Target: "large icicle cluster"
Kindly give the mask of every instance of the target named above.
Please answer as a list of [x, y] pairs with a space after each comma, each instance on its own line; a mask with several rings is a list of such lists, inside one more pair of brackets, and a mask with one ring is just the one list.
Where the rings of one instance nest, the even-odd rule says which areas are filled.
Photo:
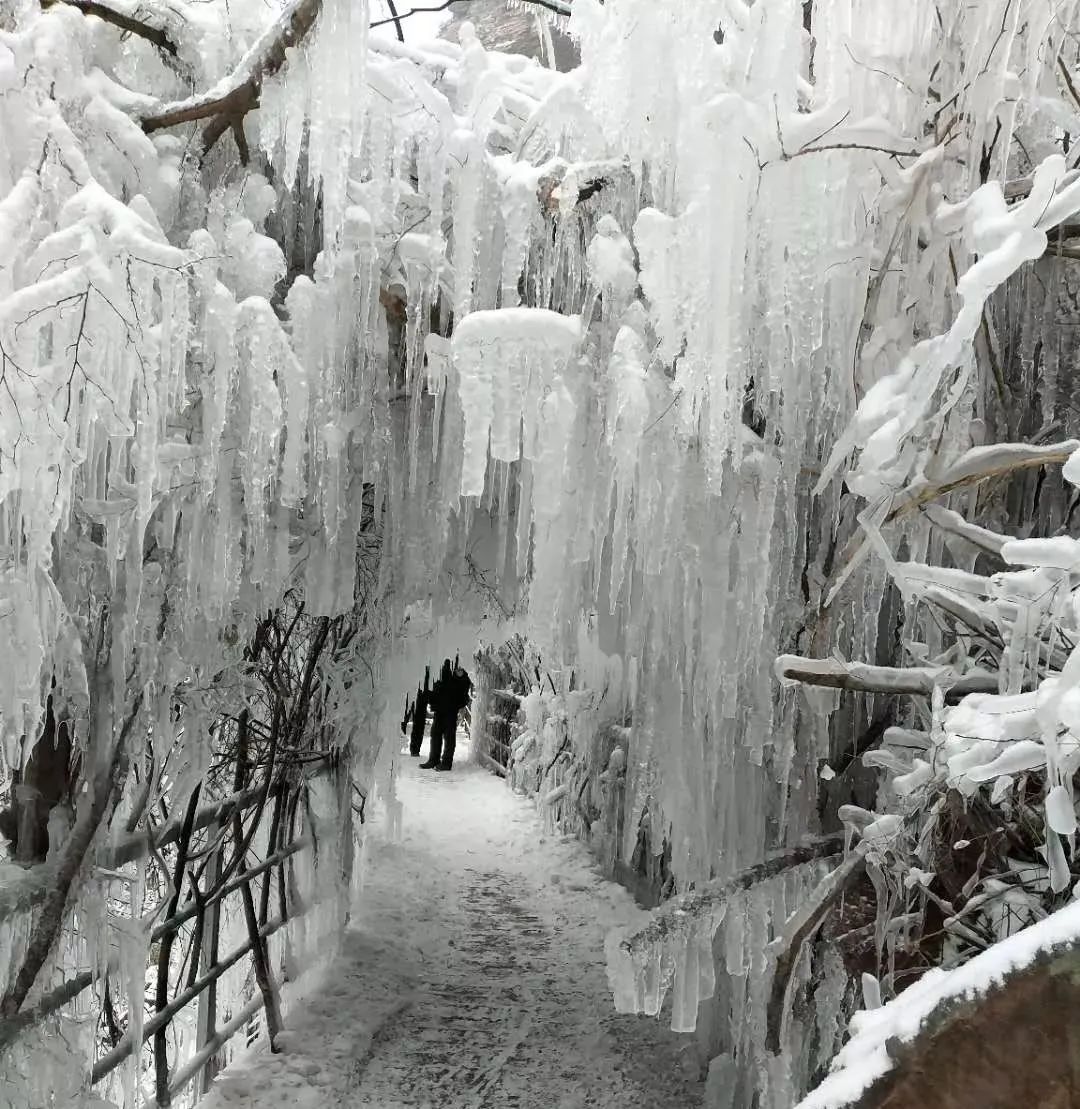
[[[730, 878], [816, 829], [816, 772], [829, 738], [793, 693], [777, 689], [770, 661], [782, 651], [874, 657], [882, 595], [895, 560], [854, 560], [843, 589], [827, 598], [839, 531], [837, 482], [809, 496], [858, 447], [853, 489], [878, 498], [863, 517], [873, 538], [893, 482], [937, 481], [926, 449], [972, 416], [969, 382], [986, 299], [1073, 209], [1075, 186], [1053, 154], [1063, 108], [1049, 93], [1053, 61], [1076, 8], [1038, 0], [895, 4], [842, 0], [795, 1], [574, 0], [570, 30], [579, 38], [583, 65], [568, 76], [485, 50], [467, 24], [459, 42], [418, 50], [370, 35], [365, 3], [293, 1], [266, 27], [261, 4], [240, 4], [228, 29], [194, 5], [176, 5], [161, 25], [179, 41], [173, 58], [67, 6], [20, 6], [18, 29], [0, 32], [0, 345], [0, 615], [20, 650], [0, 675], [0, 724], [8, 766], [22, 765], [42, 728], [49, 677], [58, 675], [72, 717], [84, 720], [105, 691], [111, 736], [144, 695], [155, 742], [179, 752], [171, 771], [177, 797], [207, 766], [214, 676], [234, 673], [256, 617], [294, 587], [314, 615], [358, 607], [387, 646], [401, 646], [422, 618], [431, 635], [480, 606], [515, 613], [553, 667], [573, 668], [627, 733], [625, 857], [647, 818], [680, 890]], [[668, 971], [684, 1029], [709, 989], [706, 948], [718, 927], [717, 995], [733, 1028], [761, 1028], [767, 929], [743, 925], [787, 912], [801, 894], [764, 892], [705, 922], [681, 950], [653, 949], [629, 1007], [655, 1009]], [[179, 117], [248, 89], [266, 49], [299, 10], [320, 9], [315, 28], [265, 73], [240, 117], [225, 116], [203, 165], [184, 144], [207, 134], [139, 121]], [[333, 680], [335, 713], [359, 766], [375, 764], [375, 680], [350, 657]], [[786, 1055], [757, 1078], [760, 1105], [787, 1106], [815, 1063]], [[1022, 114], [1032, 179], [1021, 205], [983, 177], [1003, 175], [1007, 143]], [[745, 1090], [760, 1057], [747, 1041], [729, 1043], [730, 1089]], [[1001, 607], [1025, 584], [1015, 578], [993, 583]], [[169, 716], [178, 689], [185, 692], [183, 728]]]
[[[337, 554], [333, 541], [340, 522], [332, 507], [327, 527], [311, 509], [340, 459], [308, 449], [309, 426], [337, 404], [297, 357], [272, 302], [288, 268], [280, 245], [263, 232], [280, 196], [258, 173], [218, 181], [208, 195], [177, 136], [144, 134], [138, 118], [177, 87], [150, 47], [122, 48], [116, 29], [61, 4], [43, 14], [21, 4], [16, 29], [0, 29], [0, 359], [0, 617], [11, 660], [0, 677], [0, 724], [5, 782], [26, 766], [46, 725], [45, 708], [54, 681], [51, 712], [71, 730], [88, 788], [75, 813], [77, 831], [112, 759], [125, 770], [94, 852], [101, 870], [88, 866], [67, 902], [64, 927], [26, 1005], [63, 980], [91, 973], [94, 984], [61, 1024], [5, 1050], [0, 1099], [11, 1104], [80, 1104], [96, 1043], [103, 974], [109, 966], [115, 1001], [131, 1016], [130, 1036], [139, 1036], [151, 933], [164, 906], [146, 860], [108, 868], [108, 852], [165, 803], [182, 815], [193, 787], [208, 781], [219, 714], [251, 694], [236, 666], [258, 616], [275, 607], [305, 565], [317, 587], [306, 590], [308, 612], [348, 612], [355, 600], [357, 523]], [[286, 945], [299, 962], [330, 951], [349, 897], [341, 888], [342, 850], [328, 826], [351, 826], [351, 797], [324, 799], [321, 864], [301, 872], [295, 895], [323, 908], [273, 938], [274, 959]], [[64, 804], [49, 814], [50, 861], [15, 883], [0, 924], [0, 984], [7, 1004], [52, 891], [62, 850], [76, 838]], [[366, 10], [351, 4], [329, 5], [310, 47], [318, 59], [363, 82], [351, 59], [365, 56]], [[351, 673], [358, 660], [344, 652], [322, 695], [340, 729], [336, 742], [370, 736], [371, 686]], [[179, 55], [210, 75], [226, 29], [178, 5]], [[258, 49], [266, 15], [234, 9], [233, 42], [222, 58]], [[109, 1095], [140, 1104], [141, 1058], [109, 1077]], [[312, 165], [316, 147], [306, 144], [311, 175], [341, 174], [337, 134], [325, 139], [326, 165]], [[226, 1004], [251, 994], [247, 971], [237, 966], [217, 987]], [[178, 1064], [191, 1056], [193, 1008], [172, 1027]], [[233, 906], [223, 916], [221, 944], [230, 951], [248, 930]], [[343, 563], [338, 588], [321, 569]], [[359, 496], [340, 513], [360, 514]], [[310, 800], [321, 788], [314, 778], [305, 787]], [[359, 38], [338, 26], [354, 19]]]

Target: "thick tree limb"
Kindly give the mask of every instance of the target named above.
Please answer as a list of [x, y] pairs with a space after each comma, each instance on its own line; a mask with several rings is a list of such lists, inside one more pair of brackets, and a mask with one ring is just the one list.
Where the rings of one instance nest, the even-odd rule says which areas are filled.
[[970, 693], [997, 693], [999, 689], [998, 675], [976, 671], [965, 675], [955, 675], [955, 680], [949, 681], [950, 667], [894, 667], [876, 666], [855, 662], [841, 662], [833, 658], [816, 659], [793, 655], [783, 655], [778, 658], [774, 667], [779, 680], [850, 691], [890, 694], [913, 694], [930, 695], [937, 684], [943, 686], [950, 700], [958, 699]]
[[[292, 0], [289, 5], [251, 48], [230, 76], [202, 94], [163, 105], [142, 117], [141, 126], [147, 134], [191, 122], [208, 121], [202, 136], [203, 152], [209, 151], [227, 130], [233, 130], [243, 154], [241, 123], [245, 115], [258, 105], [263, 82], [277, 73], [284, 66], [287, 51], [299, 45], [312, 30], [322, 10], [322, 0]], [[528, 0], [560, 15], [569, 15], [569, 7], [560, 0]], [[445, 4], [439, 7], [414, 9], [409, 12], [394, 15], [391, 20], [372, 23], [394, 22], [400, 36], [401, 21], [416, 11], [438, 11], [450, 6]], [[131, 31], [154, 42], [155, 29], [147, 25]], [[71, 3], [81, 8], [98, 0], [51, 0], [55, 2]], [[598, 181], [589, 183], [590, 195], [602, 185]]]
[[258, 40], [228, 78], [204, 94], [162, 106], [159, 110], [142, 118], [142, 129], [149, 134], [162, 129], [202, 120], [211, 120], [203, 133], [203, 150], [209, 150], [225, 131], [242, 121], [245, 114], [257, 105], [264, 80], [275, 75], [285, 63], [287, 51], [301, 43], [312, 29], [322, 9], [322, 0], [293, 0], [274, 23]]
[[[799, 1103], [799, 1109], [901, 1109], [917, 1105], [923, 1109], [1014, 1109], [1020, 1105], [1073, 1106], [1080, 1083], [1075, 1015], [1080, 989], [1080, 957], [1077, 953], [1077, 915], [1075, 903], [1005, 939], [963, 965], [945, 973], [934, 972], [853, 1026], [851, 1039], [834, 1060], [823, 1083]], [[1037, 1076], [1037, 1095], [1032, 1098], [1032, 1076]]]
[[61, 851], [55, 874], [55, 884], [47, 896], [27, 946], [26, 954], [13, 984], [0, 1001], [0, 1016], [11, 1018], [19, 1012], [48, 957], [60, 932], [70, 893], [88, 850], [99, 827], [112, 810], [127, 771], [127, 739], [141, 709], [142, 692], [138, 697], [117, 738], [111, 740], [112, 720], [108, 708], [112, 697], [111, 683], [104, 680], [96, 690], [93, 705], [95, 738], [108, 752], [106, 763], [94, 782], [92, 797], [81, 810]]
[[152, 8], [136, 17], [118, 7], [95, 0], [41, 0], [41, 7], [45, 9], [60, 4], [77, 9], [85, 15], [96, 17], [126, 33], [134, 35], [147, 41], [175, 60], [179, 57], [178, 47], [163, 24], [154, 22]]

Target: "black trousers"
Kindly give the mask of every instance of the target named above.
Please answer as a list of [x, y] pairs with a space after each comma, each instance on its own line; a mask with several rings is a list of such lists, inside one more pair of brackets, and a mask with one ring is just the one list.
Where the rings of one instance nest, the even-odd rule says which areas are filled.
[[448, 768], [452, 767], [456, 746], [456, 737], [458, 712], [442, 715], [436, 715], [433, 722], [431, 732], [429, 761], [434, 764], [442, 765]]
[[424, 709], [415, 712], [412, 722], [412, 727], [410, 737], [410, 754], [414, 756], [419, 756], [424, 734], [427, 717], [427, 711]]

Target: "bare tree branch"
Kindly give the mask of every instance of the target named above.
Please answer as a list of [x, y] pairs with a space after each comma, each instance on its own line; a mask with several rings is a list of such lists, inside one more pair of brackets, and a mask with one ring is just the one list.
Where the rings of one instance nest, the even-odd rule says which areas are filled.
[[401, 24], [401, 18], [398, 13], [394, 0], [386, 0], [387, 6], [391, 14], [391, 18], [395, 26], [395, 32], [399, 42], [404, 43], [405, 39], [403, 30]]

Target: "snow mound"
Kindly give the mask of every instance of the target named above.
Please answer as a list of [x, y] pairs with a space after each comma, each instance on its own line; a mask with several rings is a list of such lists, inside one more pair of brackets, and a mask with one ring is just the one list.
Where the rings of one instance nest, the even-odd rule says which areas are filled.
[[985, 995], [1002, 985], [1008, 977], [1033, 965], [1040, 957], [1075, 946], [1080, 936], [1080, 903], [1074, 903], [997, 944], [964, 965], [950, 971], [934, 968], [884, 1007], [858, 1012], [851, 1020], [851, 1039], [833, 1061], [831, 1072], [818, 1088], [797, 1104], [796, 1109], [841, 1109], [854, 1104], [873, 1084], [892, 1069], [895, 1063], [887, 1048], [888, 1041], [913, 1042], [931, 1014], [944, 1005]]

